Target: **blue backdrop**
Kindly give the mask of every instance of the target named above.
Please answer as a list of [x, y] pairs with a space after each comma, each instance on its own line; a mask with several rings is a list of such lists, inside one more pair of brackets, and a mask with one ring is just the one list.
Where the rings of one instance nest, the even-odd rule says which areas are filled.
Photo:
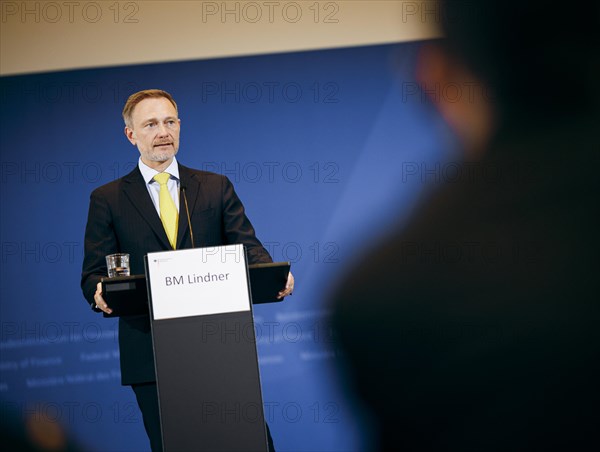
[[285, 303], [255, 307], [255, 314], [266, 416], [279, 450], [359, 450], [364, 439], [358, 430], [363, 421], [351, 413], [333, 375], [336, 353], [327, 324], [328, 311], [326, 291], [352, 259], [378, 239], [390, 224], [405, 217], [425, 182], [439, 176], [439, 166], [449, 155], [450, 134], [418, 88], [412, 76], [418, 43], [335, 50], [38, 74], [1, 78], [1, 274], [0, 394], [3, 412], [16, 411], [21, 419], [40, 411], [63, 425], [70, 436], [86, 450], [144, 450], [148, 444], [131, 390], [120, 386], [116, 324], [90, 311], [79, 289], [84, 229], [91, 190], [130, 171], [137, 164], [138, 151], [125, 140], [120, 112], [127, 96], [138, 89], [163, 88], [178, 101], [181, 120], [181, 144], [178, 158], [184, 165], [226, 174], [234, 183], [259, 236], [275, 260], [291, 260], [298, 290]]

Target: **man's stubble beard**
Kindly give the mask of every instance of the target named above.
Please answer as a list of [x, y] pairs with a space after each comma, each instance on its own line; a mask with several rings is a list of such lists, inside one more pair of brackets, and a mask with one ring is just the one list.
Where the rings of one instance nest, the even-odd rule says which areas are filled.
[[173, 151], [175, 152], [165, 151], [156, 151], [154, 150], [148, 154], [148, 157], [150, 161], [163, 163], [176, 155], [178, 151], [178, 148]]

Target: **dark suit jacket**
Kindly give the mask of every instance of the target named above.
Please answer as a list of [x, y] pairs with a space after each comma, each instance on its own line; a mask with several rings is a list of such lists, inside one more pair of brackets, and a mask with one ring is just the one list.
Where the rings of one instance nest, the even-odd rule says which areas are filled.
[[597, 410], [600, 403], [600, 314], [598, 272], [598, 173], [600, 152], [597, 135], [597, 117], [592, 121], [574, 118], [575, 125], [546, 124], [538, 130], [505, 132], [479, 163], [464, 163], [460, 177], [455, 164], [445, 185], [428, 198], [408, 226], [391, 236], [362, 261], [344, 281], [335, 297], [334, 323], [346, 360], [343, 375], [374, 417], [383, 450], [513, 451], [518, 450], [597, 450], [600, 440], [597, 431]]
[[[81, 284], [85, 298], [93, 306], [93, 298], [99, 279], [107, 274], [105, 255], [121, 252], [130, 254], [131, 274], [144, 274], [144, 257], [147, 253], [172, 249], [147, 189], [141, 173], [137, 167], [129, 174], [92, 191], [85, 235], [85, 252]], [[255, 235], [255, 231], [245, 214], [244, 208], [231, 183], [226, 177], [216, 174], [192, 169], [179, 165], [181, 187], [185, 187], [196, 248], [240, 243], [245, 245], [249, 263], [272, 262], [271, 258]], [[119, 318], [119, 337], [122, 384], [132, 384], [155, 381], [155, 377], [149, 319], [148, 315]], [[183, 194], [180, 199], [177, 249], [192, 247]]]

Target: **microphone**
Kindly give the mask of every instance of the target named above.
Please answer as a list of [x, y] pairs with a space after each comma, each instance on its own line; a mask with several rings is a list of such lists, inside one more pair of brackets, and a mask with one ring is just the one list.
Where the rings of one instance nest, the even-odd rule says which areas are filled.
[[186, 211], [191, 240], [192, 246], [192, 248], [196, 248], [195, 247], [193, 232], [190, 215], [187, 198], [186, 195], [186, 186], [182, 184], [181, 187], [181, 191], [183, 192], [184, 202], [185, 207]]

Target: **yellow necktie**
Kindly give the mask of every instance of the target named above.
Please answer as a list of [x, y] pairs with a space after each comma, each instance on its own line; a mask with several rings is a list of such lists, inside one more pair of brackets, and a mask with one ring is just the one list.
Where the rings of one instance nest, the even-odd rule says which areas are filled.
[[159, 201], [160, 216], [164, 228], [170, 243], [174, 250], [176, 247], [176, 243], [178, 223], [178, 212], [174, 202], [170, 194], [167, 186], [167, 182], [171, 174], [162, 172], [154, 176], [154, 180], [160, 184]]

